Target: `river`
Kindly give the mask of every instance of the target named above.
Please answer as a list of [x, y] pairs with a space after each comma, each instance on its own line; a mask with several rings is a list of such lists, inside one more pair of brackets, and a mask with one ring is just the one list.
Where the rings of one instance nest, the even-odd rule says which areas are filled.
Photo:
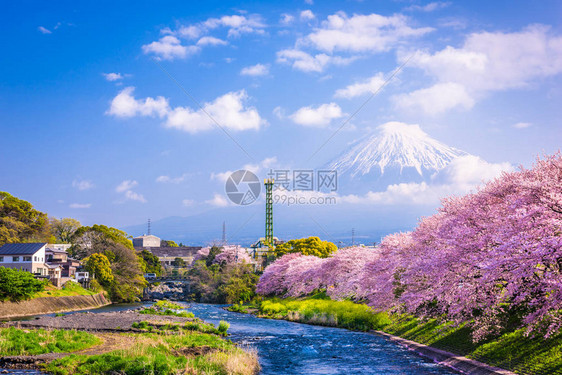
[[[257, 350], [262, 368], [261, 375], [271, 375], [360, 374], [441, 375], [458, 373], [434, 363], [397, 344], [376, 335], [336, 328], [315, 326], [279, 320], [263, 319], [250, 315], [225, 311], [220, 305], [191, 303], [189, 310], [203, 320], [216, 324], [222, 319], [230, 323], [229, 339], [245, 347], [251, 347]], [[127, 305], [113, 305], [86, 311], [99, 312], [117, 311], [137, 307], [142, 304], [129, 304]], [[40, 374], [40, 372], [23, 372], [11, 370], [10, 373]]]

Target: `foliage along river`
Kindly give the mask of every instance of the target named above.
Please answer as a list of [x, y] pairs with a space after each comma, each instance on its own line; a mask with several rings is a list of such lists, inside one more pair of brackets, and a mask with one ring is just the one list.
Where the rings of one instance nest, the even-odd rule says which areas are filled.
[[[456, 374], [456, 372], [432, 362], [384, 338], [371, 334], [334, 328], [308, 325], [279, 320], [263, 319], [246, 314], [228, 312], [218, 305], [191, 303], [189, 310], [203, 320], [216, 324], [221, 320], [230, 322], [229, 339], [246, 347], [252, 347], [257, 349], [262, 368], [261, 375], [326, 374], [398, 374], [427, 375]], [[140, 303], [131, 305], [114, 305], [88, 311], [97, 312], [107, 312], [139, 307]], [[10, 373], [38, 374], [40, 372], [28, 372], [10, 371]]]

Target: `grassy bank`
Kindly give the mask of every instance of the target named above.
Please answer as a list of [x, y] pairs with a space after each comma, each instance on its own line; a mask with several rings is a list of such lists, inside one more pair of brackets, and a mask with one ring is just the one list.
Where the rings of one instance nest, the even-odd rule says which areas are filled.
[[333, 301], [321, 296], [302, 299], [281, 299], [277, 298], [267, 299], [252, 305], [233, 305], [231, 311], [247, 312], [256, 311], [260, 316], [312, 324], [331, 326], [364, 331], [379, 330], [414, 341], [475, 359], [488, 364], [508, 369], [521, 374], [562, 374], [562, 332], [550, 339], [525, 337], [523, 330], [516, 330], [476, 343], [472, 342], [470, 329], [466, 324], [457, 326], [450, 322], [444, 322], [436, 319], [422, 320], [408, 315], [392, 315], [385, 313], [376, 313], [367, 306], [348, 301]]
[[24, 330], [11, 327], [9, 328], [0, 328], [0, 356], [37, 355], [47, 353], [59, 353], [76, 351], [88, 348], [102, 343], [102, 341], [94, 335], [86, 332], [71, 330], [47, 330], [43, 329], [31, 330]]
[[71, 355], [51, 362], [44, 369], [55, 375], [80, 374], [120, 373], [133, 374], [177, 374], [181, 373], [196, 374], [233, 374], [248, 375], [257, 373], [259, 367], [256, 354], [243, 351], [232, 343], [217, 336], [208, 334], [180, 332], [172, 335], [150, 333], [122, 335], [130, 339], [131, 345], [124, 349], [102, 354], [89, 356], [81, 355]]
[[83, 295], [93, 295], [99, 293], [83, 288], [79, 283], [69, 281], [60, 289], [57, 288], [50, 284], [48, 284], [43, 291], [35, 293], [31, 298], [48, 297], [76, 296]]
[[[260, 369], [257, 354], [253, 351], [246, 351], [222, 337], [227, 335], [229, 324], [223, 321], [216, 326], [196, 318], [171, 321], [169, 317], [164, 318], [158, 314], [146, 314], [147, 321], [133, 321], [132, 326], [133, 330], [110, 332], [93, 333], [77, 330], [19, 328], [19, 326], [0, 329], [0, 356], [5, 366], [18, 366], [22, 363], [34, 363], [33, 367], [55, 375], [86, 374], [161, 374], [250, 375], [257, 374]], [[154, 309], [178, 309], [184, 306], [161, 302]], [[52, 356], [34, 357], [46, 353], [58, 353]], [[101, 319], [97, 327], [105, 327]], [[55, 322], [48, 326], [56, 326], [57, 317]], [[120, 314], [116, 313], [118, 319]]]

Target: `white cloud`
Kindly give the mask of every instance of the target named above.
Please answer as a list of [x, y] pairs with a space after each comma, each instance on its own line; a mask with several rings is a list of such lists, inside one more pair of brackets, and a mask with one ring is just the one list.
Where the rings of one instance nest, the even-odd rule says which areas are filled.
[[349, 195], [340, 198], [340, 202], [356, 204], [380, 204], [384, 205], [401, 204], [432, 205], [438, 204], [442, 198], [455, 194], [460, 195], [473, 191], [484, 182], [497, 178], [504, 172], [512, 171], [514, 167], [507, 163], [489, 163], [476, 156], [466, 155], [455, 159], [443, 169], [432, 176], [431, 182], [411, 183], [404, 183], [389, 185], [385, 191], [377, 192], [368, 192], [365, 196]]
[[139, 115], [146, 116], [152, 116], [157, 115], [161, 117], [165, 116], [169, 111], [169, 107], [168, 100], [160, 96], [155, 99], [149, 97], [144, 100], [136, 100], [133, 96], [134, 87], [125, 87], [112, 101], [110, 107], [106, 114], [127, 118]]
[[200, 109], [195, 111], [188, 107], [176, 107], [168, 113], [167, 120], [165, 124], [167, 127], [174, 128], [193, 133], [213, 129], [216, 125], [209, 115], [218, 122], [221, 126], [230, 130], [238, 131], [247, 130], [255, 130], [259, 129], [261, 125], [265, 124], [265, 120], [261, 118], [257, 110], [253, 107], [248, 107], [243, 104], [248, 99], [245, 89], [237, 92], [231, 92], [219, 97], [212, 102], [203, 104], [203, 110]]
[[404, 9], [407, 11], [417, 11], [428, 12], [432, 12], [436, 10], [441, 9], [448, 7], [452, 3], [448, 2], [432, 2], [423, 6], [417, 5], [413, 5], [406, 8]]
[[301, 108], [291, 115], [289, 117], [296, 123], [303, 126], [320, 127], [324, 127], [330, 124], [333, 119], [341, 118], [343, 115], [341, 108], [334, 102], [327, 104], [323, 104], [315, 108], [310, 106]]
[[183, 201], [182, 199], [182, 205], [186, 207], [189, 207], [194, 205], [196, 201], [188, 199], [184, 199]]
[[269, 74], [269, 65], [260, 64], [256, 64], [256, 65], [245, 67], [241, 70], [240, 74], [242, 75], [255, 76], [261, 76]]
[[128, 87], [121, 91], [112, 101], [110, 108], [106, 114], [118, 117], [149, 116], [158, 116], [166, 119], [164, 126], [174, 128], [193, 133], [214, 129], [216, 120], [221, 127], [234, 131], [249, 130], [256, 130], [266, 123], [265, 119], [261, 118], [257, 110], [253, 107], [244, 105], [248, 98], [245, 90], [224, 94], [213, 101], [203, 104], [203, 109], [193, 110], [188, 107], [179, 107], [171, 108], [164, 97], [136, 99], [132, 95], [134, 88]]
[[114, 190], [118, 193], [124, 193], [125, 200], [129, 200], [138, 201], [142, 203], [146, 203], [146, 200], [143, 195], [130, 190], [139, 184], [136, 180], [123, 180]]
[[145, 54], [152, 54], [156, 55], [158, 59], [171, 60], [175, 58], [184, 58], [200, 51], [199, 46], [183, 46], [177, 37], [171, 35], [167, 35], [156, 41], [142, 46], [142, 49]]
[[[462, 106], [470, 107], [467, 96], [471, 97], [473, 102], [483, 97], [490, 92], [529, 87], [538, 80], [562, 73], [562, 36], [554, 35], [550, 32], [549, 28], [543, 25], [532, 25], [518, 32], [509, 33], [497, 32], [481, 32], [469, 34], [461, 48], [456, 48], [449, 46], [435, 53], [419, 52], [409, 65], [423, 69], [428, 75], [432, 77], [440, 84], [452, 84], [444, 87], [454, 88]], [[413, 99], [410, 103], [414, 106], [425, 107]], [[450, 103], [444, 107], [452, 108], [456, 106]]]
[[218, 207], [224, 207], [229, 205], [228, 201], [227, 200], [224, 196], [217, 193], [216, 193], [212, 199], [205, 201], [208, 204]]
[[292, 23], [294, 20], [294, 16], [291, 15], [286, 13], [282, 13], [280, 17], [280, 21], [279, 22], [284, 25], [288, 25]]
[[[177, 29], [173, 30], [167, 27], [160, 30], [162, 37], [158, 40], [142, 46], [142, 49], [145, 54], [151, 54], [155, 55], [157, 59], [172, 60], [178, 58], [185, 58], [195, 54], [201, 51], [202, 47], [211, 46], [223, 46], [229, 43], [224, 40], [208, 34], [218, 28], [224, 28], [228, 29], [227, 37], [238, 37], [243, 34], [253, 33], [260, 34], [265, 34], [264, 30], [266, 26], [263, 22], [261, 16], [256, 14], [249, 15], [237, 15], [223, 16], [219, 18], [210, 18], [202, 22], [190, 25], [181, 25]], [[190, 45], [184, 45], [180, 39], [186, 40], [190, 40]], [[197, 43], [193, 44], [193, 40], [198, 40]]]
[[436, 183], [448, 183], [463, 187], [467, 191], [482, 183], [493, 179], [501, 175], [502, 171], [512, 171], [513, 167], [508, 163], [490, 163], [476, 156], [470, 155], [466, 155], [455, 159], [446, 167], [431, 178]]
[[400, 109], [408, 108], [415, 111], [420, 110], [430, 115], [435, 115], [440, 114], [454, 108], [459, 107], [465, 109], [471, 109], [474, 105], [475, 101], [469, 94], [464, 86], [456, 83], [439, 83], [427, 88], [421, 89], [405, 94], [396, 95], [392, 99], [396, 107]]
[[385, 79], [383, 73], [378, 73], [378, 74], [363, 82], [359, 82], [348, 86], [343, 89], [338, 89], [335, 94], [335, 97], [351, 99], [352, 98], [366, 94], [370, 94], [375, 92], [384, 85]]
[[290, 64], [295, 69], [307, 72], [322, 72], [328, 65], [347, 65], [356, 59], [356, 57], [348, 57], [346, 58], [338, 56], [333, 56], [325, 54], [318, 54], [313, 56], [301, 50], [295, 49], [287, 49], [277, 52], [277, 62]]
[[[179, 28], [177, 32], [180, 36], [192, 39], [198, 38], [202, 33], [202, 31], [200, 27], [196, 25], [189, 25], [187, 26], [183, 26]], [[168, 32], [173, 33], [171, 30]]]
[[[261, 172], [265, 170], [269, 169], [276, 165], [277, 165], [277, 157], [271, 157], [262, 160], [256, 164], [247, 164], [240, 168], [242, 170], [247, 170], [257, 175]], [[210, 178], [211, 180], [215, 180], [224, 183], [228, 178], [231, 174], [235, 172], [234, 170], [230, 170], [216, 173], [211, 173]]]
[[77, 203], [73, 203], [69, 205], [70, 208], [77, 209], [84, 209], [92, 207], [90, 203], [84, 204]]
[[125, 77], [120, 73], [102, 73], [106, 80], [109, 81], [115, 81], [123, 79]]
[[142, 194], [137, 193], [130, 190], [126, 190], [128, 191], [125, 191], [125, 198], [128, 200], [138, 201], [142, 203], [146, 203], [146, 200]]
[[260, 15], [256, 14], [248, 15], [234, 15], [224, 16], [217, 18], [210, 18], [205, 21], [199, 23], [188, 25], [182, 25], [175, 30], [168, 28], [161, 29], [161, 34], [187, 39], [196, 39], [201, 37], [199, 45], [223, 45], [227, 42], [214, 37], [208, 36], [212, 39], [205, 39], [205, 35], [208, 35], [211, 31], [222, 27], [228, 29], [228, 37], [237, 37], [243, 34], [253, 33], [260, 34], [264, 34], [265, 25]]
[[224, 40], [214, 37], [210, 36], [207, 36], [200, 38], [198, 42], [197, 41], [197, 46], [205, 46], [209, 45], [213, 46], [222, 45], [227, 45], [228, 43]]
[[236, 37], [246, 33], [254, 33], [263, 34], [265, 26], [260, 15], [239, 15], [223, 16], [219, 18], [210, 18], [202, 24], [203, 26], [209, 29], [214, 29], [218, 27], [228, 27], [228, 37]]
[[51, 34], [52, 32], [48, 29], [42, 26], [39, 26], [38, 29], [38, 31], [44, 34]]
[[300, 19], [303, 20], [311, 20], [315, 18], [315, 17], [314, 13], [310, 10], [303, 10], [305, 11], [301, 11], [300, 15]]
[[176, 177], [172, 177], [165, 175], [160, 176], [156, 178], [156, 182], [161, 183], [169, 183], [178, 184], [184, 181], [188, 176], [187, 174], [183, 174], [183, 175]]
[[75, 180], [72, 182], [72, 186], [75, 188], [76, 188], [81, 191], [92, 189], [94, 186], [94, 185], [91, 181], [87, 180]]
[[527, 128], [532, 126], [534, 124], [527, 122], [520, 122], [515, 124], [514, 123], [513, 127], [518, 129], [522, 129]]
[[406, 16], [398, 14], [386, 17], [378, 14], [348, 16], [342, 11], [327, 17], [327, 21], [322, 21], [322, 25], [297, 43], [310, 44], [319, 50], [331, 53], [336, 51], [357, 52], [381, 52], [386, 51], [394, 47], [400, 42], [407, 39], [422, 36], [432, 31], [431, 27], [414, 28], [409, 25], [409, 20]]
[[314, 1], [312, 0], [304, 0], [305, 3], [311, 5], [315, 4], [314, 3]]
[[115, 191], [119, 193], [129, 190], [138, 185], [138, 182], [134, 180], [124, 180], [116, 187]]
[[278, 119], [284, 119], [285, 117], [285, 112], [283, 108], [279, 106], [278, 106], [274, 108], [272, 112]]

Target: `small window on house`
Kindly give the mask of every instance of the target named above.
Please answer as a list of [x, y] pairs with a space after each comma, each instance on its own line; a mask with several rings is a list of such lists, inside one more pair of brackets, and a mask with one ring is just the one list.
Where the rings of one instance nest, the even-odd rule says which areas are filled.
[[30, 262], [32, 259], [32, 257], [30, 256], [24, 256], [23, 259], [24, 262]]
[[4, 262], [4, 257], [2, 256], [0, 256], [0, 262]]
[[14, 262], [19, 262], [19, 256], [14, 256], [13, 259]]
[[35, 255], [34, 260], [37, 261], [38, 259], [37, 255], [36, 257]]

